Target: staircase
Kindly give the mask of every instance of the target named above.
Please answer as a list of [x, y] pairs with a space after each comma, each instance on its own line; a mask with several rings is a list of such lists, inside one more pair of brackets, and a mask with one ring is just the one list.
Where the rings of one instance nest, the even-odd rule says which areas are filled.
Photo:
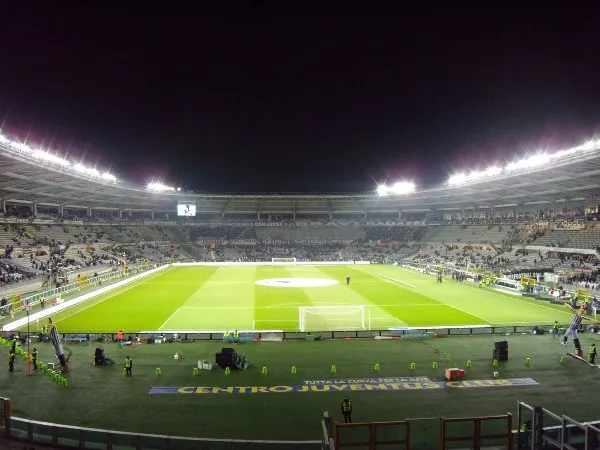
[[184, 228], [179, 226], [173, 227], [170, 231], [175, 239], [180, 245], [180, 251], [189, 256], [193, 260], [199, 261], [202, 260], [202, 255], [199, 249], [190, 243], [188, 236]]

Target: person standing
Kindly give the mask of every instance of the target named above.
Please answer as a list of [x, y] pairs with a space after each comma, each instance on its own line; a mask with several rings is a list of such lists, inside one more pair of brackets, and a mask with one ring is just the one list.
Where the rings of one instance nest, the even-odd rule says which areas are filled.
[[558, 321], [555, 321], [553, 325], [552, 332], [552, 334], [553, 338], [558, 336], [559, 332], [559, 325]]
[[125, 360], [124, 366], [126, 374], [126, 376], [132, 377], [132, 360], [128, 355]]
[[14, 372], [15, 353], [12, 349], [9, 352], [9, 370], [10, 372]]
[[123, 337], [123, 331], [121, 330], [120, 329], [117, 333], [117, 342], [118, 348], [120, 348], [122, 347]]
[[32, 362], [33, 370], [37, 370], [38, 368], [37, 366], [39, 354], [38, 350], [34, 347], [32, 352], [31, 354], [31, 358]]
[[574, 314], [573, 319], [571, 324], [565, 333], [563, 337], [562, 345], [567, 347], [568, 338], [572, 337], [575, 349], [575, 356], [582, 358], [582, 351], [579, 339], [578, 332], [579, 328], [581, 324], [584, 319], [589, 320], [589, 319], [582, 317], [582, 310], [576, 311], [571, 305], [567, 304], [565, 305], [570, 308]]
[[341, 406], [341, 410], [344, 417], [344, 422], [347, 423], [352, 423], [352, 403], [348, 396], [345, 396], [343, 400]]
[[588, 360], [590, 364], [595, 364], [595, 360], [597, 353], [595, 343], [592, 343], [589, 350], [588, 356]]
[[351, 278], [350, 276], [346, 276], [346, 285], [350, 285]]

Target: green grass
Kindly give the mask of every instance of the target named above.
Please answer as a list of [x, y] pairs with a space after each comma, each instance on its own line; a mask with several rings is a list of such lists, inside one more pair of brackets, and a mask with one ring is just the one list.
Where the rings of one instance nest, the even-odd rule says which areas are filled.
[[[200, 437], [255, 439], [319, 439], [319, 419], [323, 410], [328, 410], [339, 420], [339, 406], [344, 392], [252, 395], [147, 395], [152, 386], [267, 386], [303, 384], [303, 380], [332, 378], [330, 366], [336, 364], [337, 378], [374, 377], [373, 366], [380, 363], [382, 376], [424, 376], [441, 381], [445, 367], [464, 367], [467, 360], [474, 361], [467, 379], [488, 379], [492, 378], [491, 355], [494, 341], [508, 339], [510, 359], [498, 369], [502, 378], [532, 377], [539, 386], [426, 391], [352, 392], [355, 421], [383, 421], [416, 417], [463, 416], [514, 412], [519, 399], [582, 420], [597, 419], [597, 408], [587, 389], [578, 388], [595, 384], [598, 371], [569, 358], [564, 366], [558, 363], [565, 350], [549, 335], [478, 336], [419, 341], [327, 340], [320, 342], [249, 343], [238, 346], [237, 351], [246, 355], [251, 364], [249, 370], [225, 376], [221, 370], [191, 375], [198, 359], [213, 361], [223, 342], [147, 345], [119, 350], [113, 342], [105, 345], [107, 357], [117, 360], [117, 365], [99, 368], [92, 365], [95, 345], [67, 345], [72, 353], [69, 389], [62, 389], [43, 375], [25, 376], [24, 362], [18, 360], [17, 373], [0, 372], [0, 390], [13, 399], [13, 413], [17, 416], [81, 426], [139, 432]], [[297, 331], [300, 307], [364, 305], [370, 317], [371, 328], [479, 325], [528, 325], [571, 321], [571, 314], [561, 307], [446, 280], [441, 286], [431, 277], [389, 266], [334, 266], [330, 267], [282, 266], [258, 266], [250, 267], [175, 267], [51, 316], [61, 333], [169, 330], [279, 329]], [[314, 288], [279, 288], [256, 285], [256, 281], [271, 278], [324, 278], [339, 281], [335, 286]], [[357, 329], [356, 318], [316, 319], [315, 325]], [[415, 440], [434, 436], [438, 421], [422, 421], [415, 429]], [[127, 353], [134, 359], [134, 378], [124, 378], [120, 367]], [[54, 361], [53, 345], [37, 343], [42, 361]], [[597, 336], [582, 335], [582, 345], [588, 346]], [[174, 361], [173, 354], [181, 351], [186, 355], [184, 361]], [[533, 367], [526, 367], [522, 360], [532, 357]], [[417, 371], [409, 371], [409, 363], [416, 362]], [[298, 367], [298, 374], [290, 374], [290, 365]], [[353, 279], [350, 286], [344, 285], [347, 274]], [[155, 375], [155, 367], [162, 367], [162, 376]], [[261, 375], [261, 367], [268, 367], [268, 375]], [[439, 361], [439, 369], [432, 368], [432, 361]]]
[[[598, 419], [595, 398], [585, 386], [595, 386], [598, 370], [569, 358], [563, 366], [558, 363], [565, 350], [550, 336], [514, 335], [510, 336], [481, 336], [431, 339], [426, 341], [377, 341], [369, 340], [241, 344], [235, 350], [245, 354], [252, 364], [248, 370], [226, 376], [221, 369], [192, 376], [192, 370], [198, 359], [213, 360], [215, 352], [224, 345], [219, 342], [201, 342], [182, 344], [143, 345], [133, 349], [117, 349], [116, 344], [105, 344], [106, 355], [118, 361], [113, 367], [95, 367], [91, 364], [95, 345], [73, 345], [68, 389], [62, 389], [44, 375], [26, 376], [25, 361], [18, 359], [16, 373], [0, 372], [0, 388], [4, 395], [11, 396], [14, 416], [81, 426], [151, 433], [203, 437], [253, 439], [293, 439], [306, 440], [319, 438], [319, 419], [323, 410], [330, 411], [336, 420], [340, 420], [339, 406], [344, 392], [293, 394], [217, 395], [147, 395], [152, 386], [266, 386], [302, 384], [303, 380], [332, 378], [330, 365], [337, 365], [337, 378], [374, 377], [373, 366], [379, 362], [382, 376], [424, 376], [440, 381], [445, 367], [465, 367], [466, 360], [472, 360], [474, 366], [467, 372], [467, 379], [492, 379], [491, 354], [494, 340], [509, 341], [509, 360], [498, 368], [501, 378], [531, 377], [538, 382], [538, 386], [446, 390], [440, 391], [352, 392], [355, 421], [401, 420], [408, 417], [461, 417], [473, 415], [515, 413], [518, 399], [581, 420]], [[131, 355], [134, 362], [133, 378], [122, 376], [121, 366], [126, 355]], [[42, 361], [54, 361], [52, 344], [37, 344]], [[418, 423], [413, 432], [424, 430], [432, 435], [436, 421]], [[597, 336], [581, 335], [585, 349]], [[173, 353], [184, 352], [184, 360], [174, 361]], [[532, 357], [532, 367], [525, 367], [524, 357]], [[416, 362], [416, 372], [409, 371], [409, 362]], [[290, 374], [291, 364], [297, 365], [298, 374]], [[154, 374], [155, 367], [162, 367], [161, 377]], [[438, 369], [432, 369], [432, 361], [440, 361]], [[268, 367], [268, 375], [261, 375], [262, 366]]]
[[[394, 327], [429, 327], [487, 325], [531, 325], [550, 324], [555, 320], [568, 324], [572, 314], [561, 307], [446, 280], [439, 286], [432, 277], [390, 266], [374, 265], [370, 266], [230, 266], [213, 267], [203, 266], [173, 268], [56, 314], [52, 317], [61, 332], [114, 332], [120, 328], [129, 332], [152, 331], [182, 331], [269, 330], [299, 331], [299, 307], [364, 306], [365, 327], [373, 330]], [[322, 311], [305, 316], [306, 327], [312, 330], [359, 330], [362, 324], [359, 308]], [[275, 278], [324, 278], [338, 282], [335, 286], [287, 288], [257, 285], [256, 281]], [[351, 286], [345, 284], [346, 275], [351, 276]]]

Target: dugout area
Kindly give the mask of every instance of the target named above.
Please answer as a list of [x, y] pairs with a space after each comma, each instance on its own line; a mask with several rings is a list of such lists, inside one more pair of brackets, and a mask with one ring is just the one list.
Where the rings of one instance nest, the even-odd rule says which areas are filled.
[[[297, 386], [308, 380], [366, 377], [427, 377], [433, 381], [441, 380], [445, 366], [465, 367], [468, 360], [473, 366], [467, 370], [466, 380], [489, 380], [497, 370], [500, 378], [532, 378], [538, 385], [435, 390], [371, 391], [351, 392], [355, 422], [382, 422], [424, 417], [498, 416], [509, 412], [515, 416], [518, 400], [545, 407], [582, 421], [597, 419], [597, 410], [594, 398], [587, 389], [577, 387], [594, 385], [599, 371], [570, 358], [560, 364], [565, 348], [549, 335], [524, 334], [507, 336], [468, 336], [440, 338], [423, 341], [326, 340], [314, 342], [249, 343], [239, 344], [237, 351], [245, 354], [252, 365], [245, 371], [226, 374], [222, 370], [202, 371], [196, 376], [192, 371], [199, 359], [211, 359], [223, 346], [223, 342], [145, 344], [135, 348], [117, 349], [116, 343], [103, 344], [107, 354], [117, 362], [112, 367], [93, 366], [93, 345], [70, 345], [73, 354], [70, 361], [69, 386], [66, 390], [42, 375], [27, 376], [23, 361], [17, 361], [16, 373], [0, 372], [0, 388], [11, 395], [14, 416], [80, 426], [146, 433], [201, 437], [282, 440], [308, 440], [320, 438], [321, 411], [330, 411], [334, 421], [340, 421], [339, 407], [345, 392], [326, 392], [233, 394], [225, 392], [214, 395], [191, 394], [169, 395], [148, 395], [153, 387]], [[511, 349], [510, 359], [494, 369], [491, 359], [494, 341], [507, 340]], [[128, 354], [134, 361], [133, 378], [125, 377], [122, 372], [123, 360]], [[49, 344], [39, 344], [41, 361], [53, 360], [53, 347]], [[582, 346], [586, 349], [597, 335], [582, 334]], [[240, 415], [244, 420], [222, 420], [232, 415]], [[173, 359], [176, 352], [181, 352], [185, 358]], [[135, 414], [123, 413], [130, 409], [135, 404]], [[336, 374], [331, 373], [331, 365], [336, 365]]]

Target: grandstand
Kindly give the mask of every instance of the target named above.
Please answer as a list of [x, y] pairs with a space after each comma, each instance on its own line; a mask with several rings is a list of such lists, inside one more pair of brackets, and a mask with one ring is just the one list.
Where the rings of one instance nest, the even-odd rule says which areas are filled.
[[[0, 194], [3, 215], [0, 219], [0, 247], [5, 250], [0, 266], [0, 290], [3, 296], [38, 292], [50, 286], [69, 285], [79, 275], [111, 274], [126, 267], [154, 267], [178, 262], [239, 263], [268, 263], [280, 257], [296, 263], [365, 261], [422, 267], [440, 266], [468, 273], [492, 273], [515, 281], [525, 274], [554, 272], [565, 289], [587, 288], [593, 297], [599, 293], [600, 202], [600, 153], [595, 142], [533, 161], [510, 164], [505, 168], [454, 176], [444, 185], [419, 189], [405, 184], [358, 194], [214, 194], [186, 192], [156, 182], [141, 187], [45, 153], [0, 137]], [[179, 217], [176, 212], [179, 201], [195, 204], [196, 216]], [[412, 355], [417, 358], [421, 350], [414, 348]], [[281, 355], [281, 367], [289, 362]]]

